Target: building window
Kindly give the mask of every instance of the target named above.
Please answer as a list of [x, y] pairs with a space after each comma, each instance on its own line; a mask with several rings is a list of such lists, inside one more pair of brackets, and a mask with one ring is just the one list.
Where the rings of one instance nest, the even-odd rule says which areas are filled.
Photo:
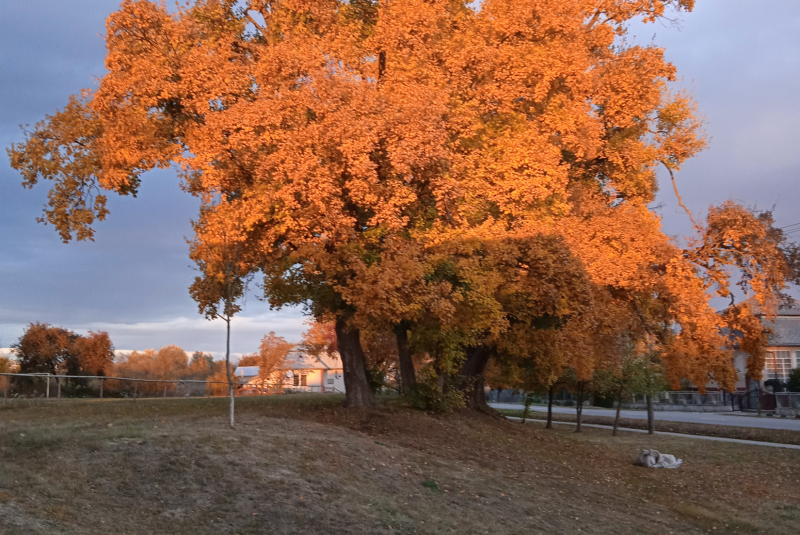
[[300, 376], [300, 386], [307, 386], [307, 375], [304, 374]]
[[293, 377], [293, 386], [299, 386], [300, 376], [295, 374]]
[[329, 378], [328, 380], [327, 378], [327, 384], [334, 384], [334, 380], [333, 378]]
[[786, 382], [792, 367], [791, 364], [791, 351], [776, 351], [772, 352], [768, 352], [766, 360], [769, 379], [777, 379], [783, 382]]

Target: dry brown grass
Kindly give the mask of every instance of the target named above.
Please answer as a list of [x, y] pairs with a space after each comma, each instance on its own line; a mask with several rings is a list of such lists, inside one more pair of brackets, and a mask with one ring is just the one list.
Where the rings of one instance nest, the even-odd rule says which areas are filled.
[[[670, 437], [628, 435], [612, 438], [607, 430], [589, 430], [577, 435], [568, 428], [547, 431], [536, 425], [524, 426], [484, 414], [425, 415], [395, 405], [364, 413], [340, 409], [334, 397], [284, 396], [279, 398], [241, 400], [237, 430], [225, 428], [225, 400], [169, 400], [19, 404], [0, 412], [0, 533], [637, 533], [796, 533], [800, 515], [800, 452]], [[687, 460], [680, 470], [648, 470], [630, 465], [640, 447], [655, 447]]]

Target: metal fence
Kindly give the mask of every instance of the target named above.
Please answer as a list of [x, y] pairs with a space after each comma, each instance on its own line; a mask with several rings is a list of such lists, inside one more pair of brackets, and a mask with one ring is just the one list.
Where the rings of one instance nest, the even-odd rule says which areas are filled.
[[754, 410], [772, 411], [776, 409], [776, 394], [765, 392], [754, 389], [747, 392], [738, 392], [733, 394], [733, 402], [734, 410], [741, 411], [756, 411]]
[[228, 395], [228, 383], [223, 381], [214, 381], [194, 379], [156, 379], [121, 377], [91, 376], [39, 373], [0, 373], [0, 387], [3, 393], [3, 402], [6, 406], [10, 400], [59, 400], [63, 398], [98, 398], [102, 400], [108, 397], [133, 399], [159, 397], [204, 397], [217, 394]]
[[777, 408], [788, 409], [800, 410], [800, 392], [785, 392], [781, 393], [775, 393], [774, 395], [776, 406]]
[[722, 391], [711, 391], [704, 394], [694, 391], [667, 391], [659, 393], [653, 401], [664, 404], [677, 405], [697, 405], [726, 406], [731, 405], [731, 397], [730, 393]]

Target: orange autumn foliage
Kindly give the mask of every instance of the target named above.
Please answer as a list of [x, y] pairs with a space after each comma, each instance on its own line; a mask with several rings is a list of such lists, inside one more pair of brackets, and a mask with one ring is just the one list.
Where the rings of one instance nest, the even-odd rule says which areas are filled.
[[19, 363], [21, 373], [41, 373], [79, 375], [107, 375], [111, 370], [114, 359], [114, 349], [108, 333], [90, 331], [87, 336], [79, 335], [67, 329], [37, 322], [29, 324], [20, 338], [13, 346]]
[[337, 351], [337, 343], [334, 322], [328, 321], [319, 321], [312, 320], [304, 322], [308, 326], [307, 330], [303, 333], [300, 345], [303, 351], [307, 352], [313, 355], [318, 355], [325, 352], [330, 353]]
[[[432, 320], [438, 330], [422, 333], [449, 358], [438, 369], [456, 371], [465, 348], [487, 345], [522, 359], [548, 338], [553, 350], [543, 357], [548, 378], [567, 365], [586, 375], [596, 366], [582, 357], [587, 351], [560, 349], [610, 345], [621, 327], [659, 338], [669, 376], [704, 384], [709, 375], [730, 386], [730, 345], [720, 332], [726, 321], [709, 307], [709, 290], [728, 296], [730, 283], [715, 266], [731, 266], [749, 273], [747, 291], [772, 304], [787, 275], [767, 221], [732, 215], [741, 208], [726, 204], [712, 211], [696, 242], [683, 248], [666, 237], [649, 205], [658, 191], [657, 170], [665, 166], [672, 175], [706, 143], [691, 98], [669, 90], [677, 72], [657, 46], [630, 46], [623, 40], [631, 20], [656, 21], [670, 9], [692, 11], [694, 0], [486, 0], [478, 5], [456, 0], [248, 0], [199, 0], [169, 13], [164, 6], [144, 0], [126, 0], [108, 20], [106, 70], [96, 91], [76, 97], [8, 151], [27, 188], [46, 178], [54, 183], [44, 217], [65, 239], [92, 239], [92, 224], [106, 216], [104, 191], [134, 194], [146, 169], [177, 167], [187, 190], [203, 200], [191, 253], [204, 272], [191, 289], [203, 312], [214, 316], [221, 296], [229, 319], [247, 276], [260, 269], [271, 305], [303, 304], [318, 318], [335, 318], [350, 405], [370, 405], [358, 328], [372, 327], [379, 332]], [[557, 317], [558, 331], [539, 330], [527, 344], [510, 351], [515, 334], [547, 317]], [[529, 280], [519, 274], [531, 263], [555, 259], [565, 262], [563, 273], [546, 270], [547, 280]], [[747, 227], [760, 245], [723, 234], [729, 225]], [[732, 258], [720, 238], [744, 256]], [[543, 308], [528, 308], [528, 296]]]
[[260, 367], [259, 376], [265, 379], [269, 379], [272, 374], [283, 370], [283, 365], [286, 355], [293, 346], [282, 337], [278, 336], [273, 331], [262, 337], [258, 352], [250, 355], [243, 356], [239, 361], [238, 366], [256, 366]]

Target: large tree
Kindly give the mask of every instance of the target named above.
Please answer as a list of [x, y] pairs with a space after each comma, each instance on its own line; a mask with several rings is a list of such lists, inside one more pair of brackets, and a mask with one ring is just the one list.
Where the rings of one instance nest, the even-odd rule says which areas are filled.
[[[128, 0], [108, 20], [106, 70], [96, 91], [81, 93], [9, 151], [28, 188], [45, 178], [54, 182], [43, 219], [55, 225], [64, 240], [92, 238], [94, 222], [107, 216], [105, 191], [135, 195], [144, 170], [176, 166], [187, 189], [204, 201], [192, 254], [205, 271], [192, 291], [205, 313], [232, 317], [243, 276], [261, 269], [267, 298], [272, 305], [303, 304], [319, 319], [334, 318], [350, 407], [373, 404], [359, 330], [368, 325], [397, 333], [399, 344], [423, 317], [436, 317], [443, 338], [464, 351], [440, 370], [448, 374], [462, 365], [464, 373], [481, 377], [486, 358], [496, 353], [501, 334], [515, 324], [517, 314], [492, 288], [456, 288], [440, 268], [466, 260], [441, 260], [464, 243], [539, 240], [540, 235], [563, 241], [594, 283], [628, 306], [651, 329], [675, 332], [664, 358], [670, 378], [687, 377], [699, 383], [711, 371], [721, 380], [730, 380], [729, 354], [719, 349], [721, 320], [708, 305], [708, 248], [682, 249], [669, 241], [649, 207], [657, 190], [656, 170], [662, 166], [672, 175], [705, 144], [691, 99], [668, 88], [677, 75], [659, 47], [630, 45], [624, 38], [630, 20], [660, 20], [668, 9], [691, 11], [694, 0], [489, 0], [476, 4], [460, 0], [248, 0], [198, 0], [172, 12], [152, 1]], [[220, 235], [236, 244], [236, 254], [220, 264]], [[663, 305], [654, 319], [638, 305], [655, 296]], [[784, 283], [779, 276], [772, 286], [751, 287], [763, 296]], [[471, 314], [458, 305], [467, 297], [476, 308]], [[550, 254], [531, 249], [533, 259]], [[540, 316], [526, 310], [524, 322]]]

